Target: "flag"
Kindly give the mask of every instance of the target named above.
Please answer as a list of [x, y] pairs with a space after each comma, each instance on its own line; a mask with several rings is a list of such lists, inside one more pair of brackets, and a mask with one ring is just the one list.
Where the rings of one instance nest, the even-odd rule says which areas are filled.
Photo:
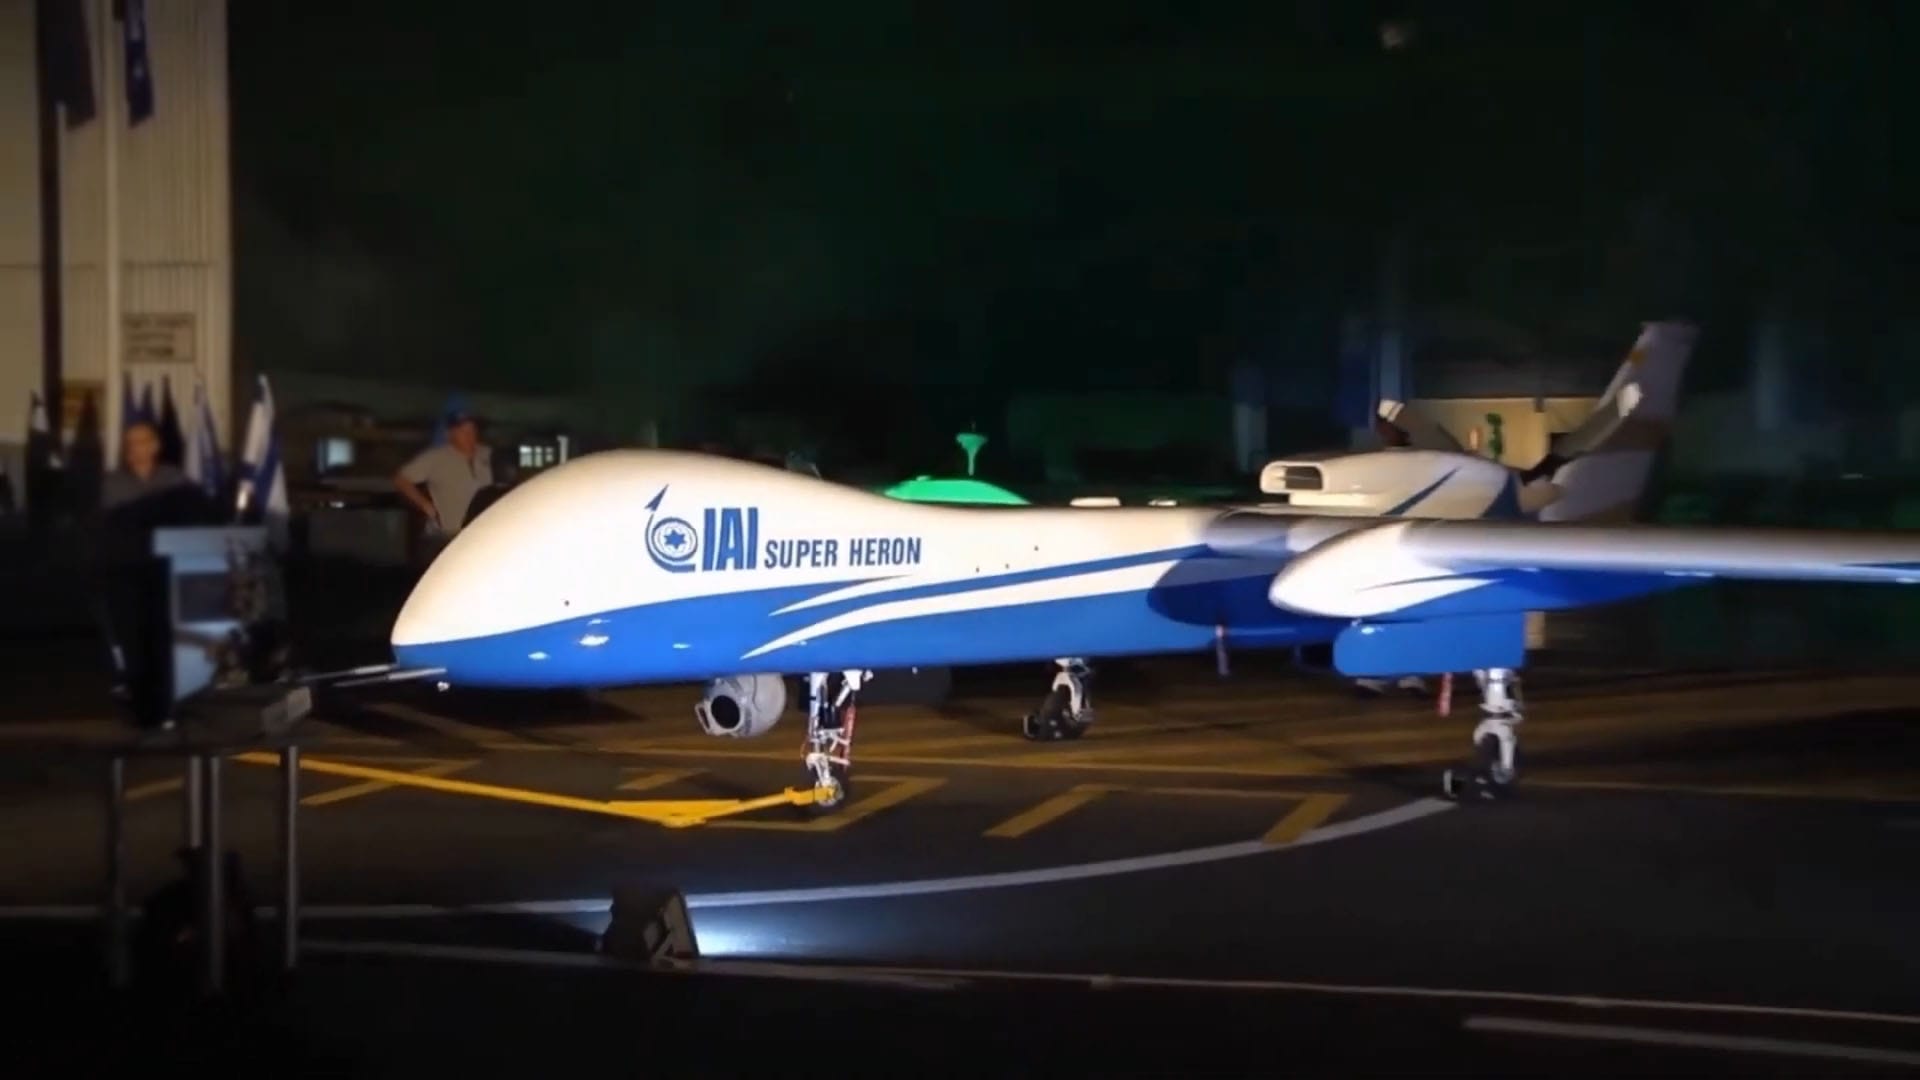
[[58, 469], [62, 467], [59, 443], [52, 431], [46, 406], [38, 391], [32, 391], [30, 396], [27, 453], [27, 468], [31, 471], [37, 469]]
[[101, 484], [106, 470], [105, 449], [102, 444], [99, 415], [92, 393], [88, 392], [84, 397], [75, 424], [73, 438], [68, 447], [66, 477], [66, 484], [74, 507], [90, 507], [99, 505]]
[[164, 463], [180, 467], [183, 463], [185, 444], [180, 420], [171, 391], [170, 377], [163, 375], [161, 404], [158, 426], [161, 442], [160, 460]]
[[28, 436], [25, 467], [25, 484], [28, 509], [36, 524], [44, 525], [52, 519], [56, 494], [60, 486], [59, 472], [61, 465], [57, 438], [52, 434], [46, 408], [38, 391], [30, 393]]
[[123, 370], [123, 385], [121, 391], [121, 436], [138, 419], [137, 412], [138, 404], [130, 372]]
[[156, 411], [152, 392], [153, 388], [152, 383], [148, 382], [142, 388], [137, 413], [137, 419], [144, 423], [158, 426], [158, 416]]
[[78, 128], [93, 119], [96, 109], [92, 63], [93, 43], [81, 0], [41, 0], [36, 6], [40, 32], [38, 44], [47, 84], [44, 89], [52, 101], [64, 107], [67, 128]]
[[195, 391], [195, 415], [192, 422], [191, 437], [184, 464], [186, 475], [203, 489], [211, 498], [220, 499], [224, 493], [226, 478], [215, 419], [203, 382], [196, 378]]
[[154, 94], [147, 35], [147, 25], [144, 0], [116, 0], [115, 15], [121, 20], [123, 44], [125, 93], [130, 125], [136, 125], [152, 116], [154, 104]]
[[258, 379], [237, 470], [236, 513], [241, 521], [251, 523], [266, 521], [278, 540], [289, 512], [284, 469], [281, 458], [274, 404], [268, 379], [262, 374]]

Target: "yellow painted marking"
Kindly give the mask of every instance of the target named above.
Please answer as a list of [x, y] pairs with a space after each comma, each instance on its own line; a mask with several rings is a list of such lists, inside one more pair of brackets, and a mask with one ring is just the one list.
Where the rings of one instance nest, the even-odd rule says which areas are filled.
[[1130, 740], [1126, 743], [1067, 751], [1052, 756], [1044, 752], [1024, 754], [1012, 759], [1024, 763], [1067, 763], [1076, 765], [1133, 759], [1148, 759], [1158, 762], [1174, 757], [1199, 757], [1213, 755], [1230, 759], [1263, 755], [1269, 766], [1282, 757], [1292, 761], [1299, 770], [1322, 772], [1328, 770], [1324, 758], [1298, 752], [1284, 739], [1266, 741], [1224, 734], [1214, 738], [1147, 743], [1139, 740]]
[[[609, 747], [623, 747], [622, 752], [649, 751], [686, 753], [702, 751], [721, 741], [696, 731], [683, 730], [691, 721], [691, 709], [686, 705], [689, 698], [682, 701], [678, 711], [685, 714], [685, 723], [678, 723], [680, 716], [639, 722], [623, 721], [611, 723], [574, 725], [549, 729], [558, 737], [593, 744], [595, 749], [605, 750]], [[862, 709], [861, 722], [884, 735], [862, 735], [862, 746], [879, 744], [885, 736], [897, 736], [923, 728], [956, 726], [959, 722], [936, 716], [914, 717], [897, 717], [890, 715], [875, 723], [869, 711]], [[636, 730], [646, 726], [656, 728], [673, 723], [676, 729], [670, 734], [635, 735]], [[991, 735], [983, 733], [981, 739], [991, 739]]]
[[1291, 843], [1325, 822], [1348, 802], [1349, 797], [1341, 794], [1314, 794], [1305, 798], [1263, 836], [1263, 843], [1278, 845]]
[[[1324, 776], [1329, 771], [1324, 762], [1284, 754], [1227, 765], [1188, 765], [1150, 761], [1152, 746], [1142, 746], [1141, 761], [1060, 762], [998, 758], [970, 758], [945, 756], [890, 754], [862, 751], [861, 761], [888, 765], [982, 767], [1037, 771], [1149, 772], [1175, 774], [1293, 778]], [[790, 761], [794, 755], [789, 751], [683, 750], [648, 748], [632, 748], [623, 743], [603, 747], [606, 753], [641, 756], [695, 757], [709, 759]]]
[[535, 742], [529, 741], [491, 741], [478, 743], [478, 748], [490, 752], [551, 752], [574, 753], [595, 750], [590, 746], [579, 746], [568, 744]]
[[[368, 780], [301, 798], [301, 805], [310, 807], [333, 804], [391, 789], [396, 786], [393, 782]], [[478, 763], [479, 758], [449, 761], [443, 760], [412, 770], [414, 776], [443, 777], [470, 767]]]
[[636, 776], [620, 784], [617, 790], [633, 792], [642, 792], [657, 789], [698, 775], [705, 771], [700, 769], [681, 769], [649, 772]]
[[407, 756], [387, 755], [329, 754], [327, 758], [372, 765], [377, 767], [396, 766], [423, 768], [466, 759], [455, 759], [442, 756]]
[[1148, 788], [1147, 794], [1202, 798], [1212, 797], [1298, 800], [1298, 805], [1271, 828], [1262, 838], [1267, 844], [1284, 844], [1291, 843], [1328, 820], [1350, 800], [1348, 795], [1338, 793], [1179, 787]]
[[944, 750], [963, 750], [976, 747], [985, 750], [1009, 748], [1006, 733], [977, 732], [972, 734], [923, 739], [897, 740], [870, 738], [862, 743], [862, 750], [871, 749], [881, 752], [897, 754]]
[[[1159, 752], [1158, 744], [1151, 748], [1144, 746], [1140, 738], [1198, 731], [1218, 727], [1218, 723], [1168, 723], [1163, 720], [1159, 722], [1124, 724], [1100, 723], [1090, 733], [1087, 739], [1099, 745], [1094, 750], [1064, 752], [1074, 757], [1087, 753]], [[878, 753], [897, 754], [975, 747], [1003, 750], [1032, 745], [1024, 742], [1010, 742], [1006, 736], [1014, 731], [1010, 724], [1004, 730], [976, 731], [970, 734], [921, 739], [897, 740], [875, 736], [861, 745]], [[1048, 753], [1044, 750], [1012, 756], [1010, 760], [1022, 760]], [[1115, 747], [1109, 744], [1123, 737], [1132, 745]]]
[[525, 749], [531, 746], [542, 746], [546, 744], [533, 743], [498, 729], [470, 724], [400, 703], [383, 702], [368, 705], [367, 709], [386, 717], [426, 728], [444, 736], [480, 745], [489, 749]]
[[124, 800], [130, 803], [143, 800], [179, 790], [183, 787], [183, 779], [179, 777], [171, 777], [130, 786], [124, 790]]
[[1062, 794], [1047, 800], [1006, 820], [986, 831], [985, 836], [1007, 838], [1018, 838], [1062, 817], [1076, 809], [1118, 789], [1108, 785], [1094, 784], [1082, 784]]
[[1312, 797], [1315, 793], [1261, 789], [1230, 789], [1207, 787], [1156, 787], [1145, 789], [1145, 794], [1193, 798], [1215, 797], [1268, 800], [1275, 799], [1304, 799]]
[[402, 747], [407, 745], [403, 740], [382, 736], [343, 732], [328, 731], [321, 735], [321, 741], [327, 744]]
[[862, 773], [854, 777], [854, 783], [864, 784], [878, 781], [890, 785], [865, 797], [857, 797], [841, 810], [803, 822], [756, 820], [729, 820], [712, 822], [712, 827], [797, 832], [826, 832], [837, 831], [875, 813], [898, 805], [943, 786], [947, 778], [927, 777], [887, 776]]
[[[300, 763], [303, 769], [319, 773], [421, 788], [455, 794], [606, 815], [675, 827], [700, 823], [687, 814], [687, 801], [657, 803], [642, 801], [606, 802], [529, 789], [517, 788], [422, 775], [418, 773], [319, 760], [303, 756]], [[277, 754], [251, 752], [233, 755], [233, 760], [243, 763], [277, 767], [280, 761]], [[776, 797], [784, 801], [810, 800], [810, 792], [789, 792]], [[701, 805], [719, 802], [734, 804], [737, 800], [708, 800]]]
[[610, 802], [608, 806], [650, 815], [650, 819], [668, 827], [678, 828], [717, 823], [717, 819], [735, 816], [757, 810], [781, 806], [805, 806], [814, 802], [817, 793], [811, 789], [789, 789], [782, 792], [751, 799], [662, 800], [619, 801]]

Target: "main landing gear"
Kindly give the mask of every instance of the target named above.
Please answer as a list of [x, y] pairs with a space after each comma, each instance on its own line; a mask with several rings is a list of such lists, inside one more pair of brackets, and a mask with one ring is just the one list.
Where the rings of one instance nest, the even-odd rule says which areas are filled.
[[837, 673], [813, 673], [808, 676], [808, 719], [803, 761], [815, 795], [811, 807], [817, 812], [833, 811], [845, 802], [849, 789], [851, 757], [859, 689], [873, 674], [864, 670], [849, 670]]
[[1472, 734], [1475, 755], [1473, 765], [1447, 769], [1443, 775], [1443, 792], [1450, 799], [1474, 798], [1490, 800], [1510, 795], [1517, 777], [1517, 727], [1523, 720], [1518, 676], [1513, 670], [1497, 668], [1474, 672], [1482, 692], [1482, 719]]
[[1026, 739], [1036, 741], [1053, 741], [1077, 739], [1090, 727], [1094, 719], [1090, 691], [1093, 669], [1083, 658], [1061, 658], [1055, 662], [1060, 670], [1056, 673], [1049, 693], [1037, 711], [1022, 718], [1022, 733]]

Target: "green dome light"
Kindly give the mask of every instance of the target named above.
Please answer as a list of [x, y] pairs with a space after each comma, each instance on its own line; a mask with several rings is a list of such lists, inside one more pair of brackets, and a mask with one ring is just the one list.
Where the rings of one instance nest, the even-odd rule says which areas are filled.
[[975, 477], [976, 456], [989, 439], [974, 430], [956, 435], [956, 441], [967, 455], [967, 477], [937, 477], [923, 474], [880, 490], [887, 497], [907, 501], [983, 505], [1022, 506], [1031, 505], [1029, 501], [1007, 489]]

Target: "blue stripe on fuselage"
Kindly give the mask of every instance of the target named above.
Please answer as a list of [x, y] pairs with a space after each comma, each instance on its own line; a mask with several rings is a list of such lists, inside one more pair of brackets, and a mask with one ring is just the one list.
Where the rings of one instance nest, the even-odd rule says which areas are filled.
[[1395, 506], [1385, 511], [1382, 516], [1387, 517], [1399, 516], [1408, 512], [1424, 500], [1443, 485], [1454, 475], [1458, 472], [1458, 467], [1451, 470], [1429, 485]]
[[1628, 574], [1552, 569], [1502, 568], [1489, 570], [1435, 575], [1384, 583], [1376, 589], [1423, 582], [1460, 580], [1478, 583], [1467, 590], [1375, 617], [1387, 621], [1410, 621], [1499, 612], [1567, 610], [1623, 601], [1705, 584], [1706, 579], [1656, 574]]
[[843, 629], [744, 661], [745, 653], [828, 618], [910, 598], [959, 594], [1020, 581], [1073, 578], [1102, 570], [1167, 560], [1164, 552], [900, 589], [784, 612], [792, 604], [844, 587], [846, 583], [756, 590], [650, 604], [511, 632], [457, 641], [395, 646], [395, 659], [404, 666], [444, 668], [448, 681], [473, 686], [558, 687], [701, 679], [749, 671], [779, 672], [1012, 662], [1068, 655], [1115, 656], [1203, 650], [1213, 644], [1216, 626], [1226, 626], [1230, 644], [1257, 645], [1329, 640], [1343, 622], [1282, 613], [1267, 600], [1267, 587], [1284, 562], [1266, 558], [1239, 558], [1192, 549], [1149, 589], [882, 619]]
[[1483, 514], [1483, 518], [1497, 520], [1512, 520], [1526, 517], [1521, 508], [1519, 497], [1520, 485], [1518, 477], [1510, 472], [1494, 501]]

